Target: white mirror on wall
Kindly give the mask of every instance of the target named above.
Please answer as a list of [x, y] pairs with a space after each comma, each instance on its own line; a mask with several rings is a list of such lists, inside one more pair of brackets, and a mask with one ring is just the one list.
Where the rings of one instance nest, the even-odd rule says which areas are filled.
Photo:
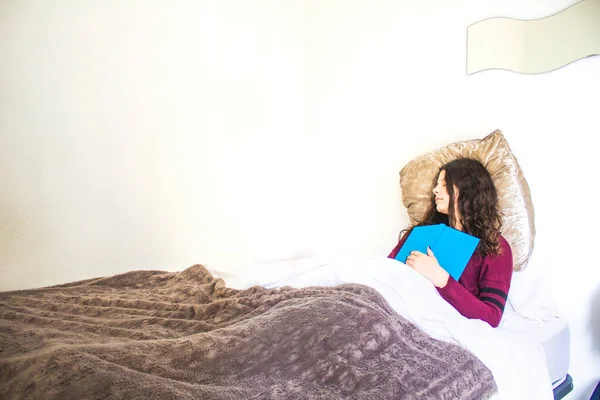
[[575, 61], [589, 56], [600, 55], [600, 0], [583, 0], [555, 14], [535, 20], [522, 20], [507, 18], [491, 18], [475, 23], [468, 27], [467, 38], [467, 75], [489, 69], [504, 69], [527, 74], [552, 71]]

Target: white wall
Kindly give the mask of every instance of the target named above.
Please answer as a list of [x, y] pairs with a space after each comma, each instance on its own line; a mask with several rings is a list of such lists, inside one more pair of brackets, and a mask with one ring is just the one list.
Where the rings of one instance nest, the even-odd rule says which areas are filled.
[[505, 71], [487, 71], [466, 77], [466, 26], [493, 15], [537, 19], [567, 7], [571, 1], [512, 0], [508, 1], [317, 1], [83, 1], [2, 0], [0, 8], [0, 290], [42, 286], [137, 269], [181, 270], [195, 263], [261, 261], [315, 254], [387, 254], [408, 218], [400, 202], [397, 171], [414, 156], [456, 140], [479, 138], [499, 127], [504, 132], [529, 181], [536, 210], [537, 237], [532, 268], [540, 268], [551, 283], [562, 312], [570, 321], [572, 334], [572, 372], [576, 389], [568, 399], [587, 399], [600, 373], [600, 274], [593, 252], [596, 240], [592, 230], [597, 153], [589, 141], [599, 129], [595, 113], [600, 85], [600, 58], [589, 58], [547, 74], [521, 75]]

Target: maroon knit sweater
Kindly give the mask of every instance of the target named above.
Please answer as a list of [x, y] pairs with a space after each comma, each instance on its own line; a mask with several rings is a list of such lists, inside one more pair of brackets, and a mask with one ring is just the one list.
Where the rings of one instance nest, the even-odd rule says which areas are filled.
[[[501, 320], [506, 302], [512, 276], [513, 268], [512, 252], [510, 246], [504, 237], [500, 236], [500, 245], [502, 249], [502, 253], [498, 255], [489, 254], [484, 257], [476, 253], [472, 256], [458, 282], [454, 278], [450, 277], [445, 287], [437, 289], [441, 296], [452, 305], [464, 316], [471, 319], [480, 319], [487, 322], [493, 327], [497, 327]], [[408, 235], [404, 235], [388, 256], [393, 259], [398, 254]]]

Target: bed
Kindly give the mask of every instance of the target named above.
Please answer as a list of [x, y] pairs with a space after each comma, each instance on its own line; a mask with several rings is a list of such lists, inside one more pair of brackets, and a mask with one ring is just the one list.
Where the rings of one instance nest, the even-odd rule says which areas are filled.
[[439, 297], [426, 279], [396, 260], [376, 256], [347, 258], [305, 258], [282, 262], [242, 265], [243, 273], [229, 274], [230, 268], [196, 265], [180, 272], [140, 271], [45, 288], [0, 293], [0, 399], [87, 399], [98, 398], [157, 399], [328, 398], [477, 399], [553, 399], [551, 365], [546, 362], [550, 341], [536, 336], [547, 328], [560, 333], [565, 322], [558, 318], [531, 323], [531, 319], [514, 311], [513, 315], [527, 321], [528, 330], [509, 318], [506, 327], [493, 328], [481, 321], [466, 319]]
[[501, 327], [493, 328], [483, 321], [466, 319], [441, 298], [430, 282], [403, 263], [383, 256], [331, 258], [309, 257], [277, 262], [228, 265], [195, 265], [179, 272], [142, 270], [44, 288], [0, 293], [0, 399], [442, 399], [547, 400], [561, 398], [573, 388], [569, 370], [569, 326], [547, 303], [524, 269], [532, 252], [534, 228], [529, 194], [520, 171], [499, 131], [479, 142], [460, 143], [437, 154], [429, 153], [410, 162], [401, 172], [402, 198], [412, 220], [426, 199], [411, 177], [436, 170], [447, 156], [479, 154], [509, 198], [504, 197], [506, 236], [512, 246], [516, 269]]

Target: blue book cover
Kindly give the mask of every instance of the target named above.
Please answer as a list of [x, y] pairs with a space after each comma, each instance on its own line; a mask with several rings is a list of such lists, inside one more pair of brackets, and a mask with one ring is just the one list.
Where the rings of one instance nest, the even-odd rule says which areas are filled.
[[449, 227], [444, 224], [437, 225], [417, 226], [411, 232], [395, 259], [405, 263], [410, 252], [416, 250], [421, 252], [427, 255], [427, 247], [430, 247], [439, 263], [454, 279], [458, 281], [475, 250], [480, 240], [480, 239], [461, 231]]

